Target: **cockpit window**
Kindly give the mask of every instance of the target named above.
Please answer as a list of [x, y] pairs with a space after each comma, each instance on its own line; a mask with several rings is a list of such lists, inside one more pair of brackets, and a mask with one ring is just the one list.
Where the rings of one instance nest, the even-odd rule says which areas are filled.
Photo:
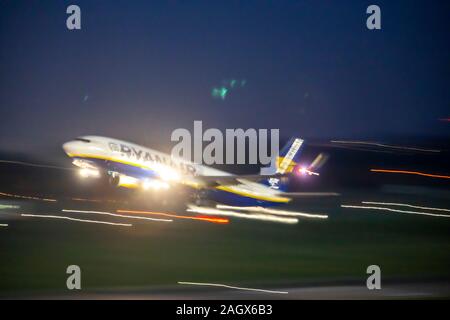
[[88, 143], [92, 142], [91, 141], [91, 140], [83, 138], [77, 138], [74, 140], [79, 141], [85, 142]]

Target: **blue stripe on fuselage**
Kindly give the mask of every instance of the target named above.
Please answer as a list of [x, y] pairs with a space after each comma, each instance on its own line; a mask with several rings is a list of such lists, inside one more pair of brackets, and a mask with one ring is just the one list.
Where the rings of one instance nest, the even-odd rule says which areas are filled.
[[277, 206], [283, 205], [286, 203], [275, 202], [253, 198], [230, 192], [222, 190], [215, 189], [213, 190], [208, 190], [207, 194], [209, 198], [217, 202], [224, 204], [235, 206], [260, 206], [264, 207]]

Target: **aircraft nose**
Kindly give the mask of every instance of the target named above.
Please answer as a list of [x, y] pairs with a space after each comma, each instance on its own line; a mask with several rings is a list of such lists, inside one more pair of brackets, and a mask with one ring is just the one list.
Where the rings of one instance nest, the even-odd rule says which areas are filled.
[[71, 141], [64, 143], [62, 146], [63, 150], [67, 153], [65, 154], [70, 154], [74, 152], [76, 142], [72, 141]]

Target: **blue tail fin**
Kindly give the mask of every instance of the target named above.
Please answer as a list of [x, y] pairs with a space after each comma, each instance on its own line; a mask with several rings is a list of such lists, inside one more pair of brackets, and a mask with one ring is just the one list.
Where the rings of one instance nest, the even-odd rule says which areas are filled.
[[[292, 172], [297, 165], [300, 158], [301, 150], [304, 144], [304, 140], [299, 138], [291, 138], [288, 142], [280, 151], [275, 161], [276, 169], [276, 173], [283, 174]], [[274, 189], [278, 189], [283, 191], [287, 191], [287, 182], [285, 178], [270, 178], [266, 180], [265, 179], [264, 183]]]
[[298, 138], [291, 138], [285, 146], [281, 150], [277, 158], [276, 163], [277, 173], [288, 173], [292, 172], [294, 168], [298, 163], [300, 159], [301, 150], [305, 140]]

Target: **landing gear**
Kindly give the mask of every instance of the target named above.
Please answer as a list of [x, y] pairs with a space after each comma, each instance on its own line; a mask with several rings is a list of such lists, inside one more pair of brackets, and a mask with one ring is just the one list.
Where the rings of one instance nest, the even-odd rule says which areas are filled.
[[108, 180], [109, 184], [114, 187], [118, 187], [120, 180], [120, 175], [115, 172], [108, 172], [109, 177]]
[[211, 206], [215, 203], [214, 202], [208, 199], [207, 196], [207, 191], [203, 190], [199, 191], [194, 194], [193, 201], [196, 206]]

